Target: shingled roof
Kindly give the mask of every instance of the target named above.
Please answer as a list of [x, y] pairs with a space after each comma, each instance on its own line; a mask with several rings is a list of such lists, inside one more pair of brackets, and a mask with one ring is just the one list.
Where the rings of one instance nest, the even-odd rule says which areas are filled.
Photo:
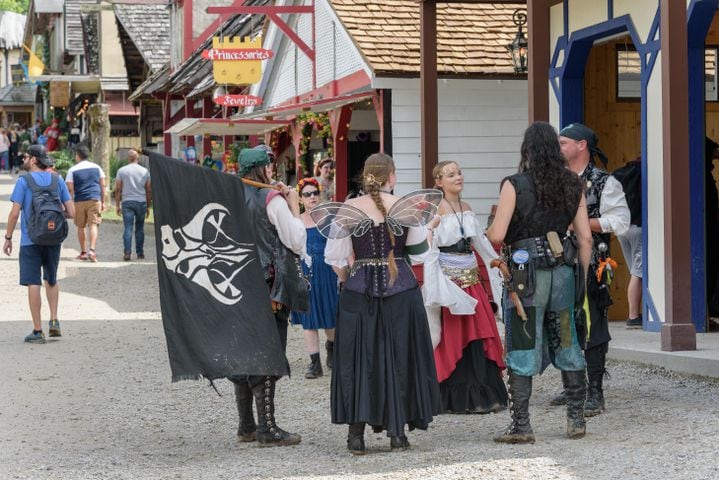
[[153, 72], [158, 70], [169, 61], [170, 53], [170, 19], [168, 6], [159, 4], [152, 5], [128, 4], [115, 4], [114, 7], [117, 18], [130, 37], [145, 61]]
[[16, 85], [9, 84], [0, 88], [0, 105], [7, 106], [34, 105], [37, 87], [35, 84], [23, 83], [24, 84]]
[[65, 47], [67, 52], [72, 55], [85, 55], [83, 39], [83, 29], [81, 21], [81, 9], [83, 4], [96, 4], [96, 0], [65, 0]]
[[[514, 74], [514, 68], [505, 46], [514, 39], [517, 29], [512, 20], [512, 13], [519, 8], [526, 8], [526, 4], [456, 3], [449, 4], [437, 3], [437, 39], [438, 75], [461, 75]], [[420, 69], [420, 4], [415, 0], [328, 0], [360, 51], [377, 75], [384, 74], [418, 76]]]

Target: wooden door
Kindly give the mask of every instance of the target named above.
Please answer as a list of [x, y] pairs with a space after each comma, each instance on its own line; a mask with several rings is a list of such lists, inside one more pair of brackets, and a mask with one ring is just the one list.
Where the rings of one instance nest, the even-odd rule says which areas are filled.
[[[594, 130], [599, 138], [599, 146], [605, 153], [609, 160], [607, 168], [610, 172], [624, 165], [628, 161], [633, 160], [641, 154], [641, 103], [639, 98], [631, 99], [617, 99], [617, 47], [625, 50], [631, 48], [631, 40], [627, 37], [607, 42], [593, 47], [588, 58], [585, 74], [585, 124]], [[628, 319], [627, 287], [630, 276], [619, 243], [613, 234], [610, 249], [611, 256], [619, 264], [614, 280], [610, 288], [613, 304], [609, 310], [609, 320], [624, 320]]]

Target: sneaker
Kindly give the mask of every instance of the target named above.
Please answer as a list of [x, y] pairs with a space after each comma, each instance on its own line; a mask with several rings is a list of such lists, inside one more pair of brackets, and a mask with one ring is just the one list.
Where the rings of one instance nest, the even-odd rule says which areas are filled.
[[137, 254], [137, 259], [139, 260], [143, 260], [145, 259], [145, 255], [143, 254]]
[[51, 319], [49, 323], [49, 337], [61, 337], [61, 331], [59, 322], [57, 319], [53, 320]]
[[642, 328], [643, 324], [642, 320], [642, 316], [640, 314], [640, 316], [634, 319], [628, 319], [626, 322], [626, 328], [631, 329], [638, 329]]
[[123, 260], [126, 261], [130, 261], [131, 259], [131, 255], [129, 253], [125, 253], [123, 257]]
[[86, 252], [82, 252], [75, 258], [78, 260], [83, 260], [83, 261], [88, 259], [88, 256]]
[[90, 249], [87, 255], [88, 259], [92, 262], [97, 262], [97, 258], [96, 253], [94, 249]]
[[34, 331], [32, 332], [23, 339], [27, 343], [35, 343], [42, 344], [46, 343], [45, 334], [41, 331]]

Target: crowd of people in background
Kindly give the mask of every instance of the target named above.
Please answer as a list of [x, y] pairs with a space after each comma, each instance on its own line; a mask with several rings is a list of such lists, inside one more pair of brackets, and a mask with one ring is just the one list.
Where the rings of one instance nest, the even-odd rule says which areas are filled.
[[[536, 440], [528, 417], [533, 378], [551, 364], [561, 371], [563, 391], [550, 404], [567, 406], [567, 437], [582, 438], [586, 431], [585, 417], [601, 414], [606, 409], [603, 386], [609, 340], [608, 311], [612, 267], [608, 255], [610, 234], [618, 235], [630, 270], [628, 327], [641, 327], [641, 218], [640, 163], [634, 160], [613, 177], [595, 161], [607, 162], [593, 130], [574, 123], [557, 132], [549, 123], [535, 122], [525, 131], [517, 173], [502, 180], [496, 214], [488, 228], [480, 224], [470, 205], [462, 199], [465, 178], [457, 161], [440, 161], [433, 170], [434, 188], [395, 196], [397, 178], [393, 158], [379, 152], [367, 158], [361, 177], [361, 190], [343, 202], [336, 197], [333, 159], [327, 156], [316, 161], [314, 172], [292, 187], [276, 179], [274, 150], [263, 144], [240, 151], [235, 174], [243, 178], [246, 206], [257, 229], [256, 243], [271, 295], [278, 334], [284, 351], [289, 323], [301, 326], [309, 360], [305, 379], [323, 377], [319, 330], [324, 331], [325, 365], [331, 372], [331, 422], [348, 425], [347, 448], [355, 455], [365, 454], [364, 433], [367, 425], [387, 433], [393, 451], [410, 447], [405, 429], [425, 429], [439, 413], [497, 413], [510, 407], [511, 424], [494, 438], [500, 443], [532, 443]], [[46, 145], [20, 146], [39, 139], [41, 127], [0, 129], [0, 169], [6, 172], [18, 167], [18, 159], [31, 176], [18, 179], [11, 198], [13, 203], [3, 250], [10, 255], [14, 228], [20, 220], [20, 283], [27, 286], [34, 328], [25, 342], [45, 343], [40, 316], [40, 288], [44, 283], [51, 310], [49, 336], [61, 336], [57, 314], [59, 245], [34, 245], [29, 220], [35, 182], [54, 191], [67, 218], [74, 218], [80, 250], [79, 260], [97, 261], [96, 244], [105, 204], [106, 176], [83, 145], [74, 148], [76, 164], [57, 182], [50, 151], [57, 147], [59, 128], [55, 120], [44, 132]], [[233, 378], [240, 421], [237, 434], [240, 441], [274, 445], [295, 445], [301, 436], [281, 429], [275, 424], [275, 377], [259, 375]], [[123, 261], [131, 261], [133, 232], [137, 259], [144, 259], [144, 225], [152, 200], [149, 171], [138, 163], [140, 152], [129, 150], [128, 165], [118, 169], [114, 193], [115, 211], [124, 218]], [[707, 165], [714, 158], [718, 145], [707, 140]], [[505, 320], [505, 339], [503, 344], [496, 323], [497, 315]], [[294, 271], [309, 285], [304, 290], [291, 280]], [[422, 282], [417, 279], [411, 263], [422, 264]], [[193, 163], [215, 169], [215, 163], [193, 159]], [[502, 292], [497, 267], [506, 281]], [[480, 273], [478, 256], [489, 273]], [[709, 282], [717, 276], [710, 268]]]

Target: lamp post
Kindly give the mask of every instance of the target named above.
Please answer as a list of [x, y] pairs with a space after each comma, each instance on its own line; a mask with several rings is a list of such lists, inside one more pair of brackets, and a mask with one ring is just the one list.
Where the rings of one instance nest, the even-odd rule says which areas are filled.
[[513, 22], [518, 28], [517, 33], [513, 41], [506, 46], [507, 49], [511, 56], [514, 67], [515, 73], [527, 73], [528, 46], [528, 42], [523, 30], [523, 26], [527, 24], [527, 14], [526, 10], [518, 9], [513, 14], [512, 18]]

